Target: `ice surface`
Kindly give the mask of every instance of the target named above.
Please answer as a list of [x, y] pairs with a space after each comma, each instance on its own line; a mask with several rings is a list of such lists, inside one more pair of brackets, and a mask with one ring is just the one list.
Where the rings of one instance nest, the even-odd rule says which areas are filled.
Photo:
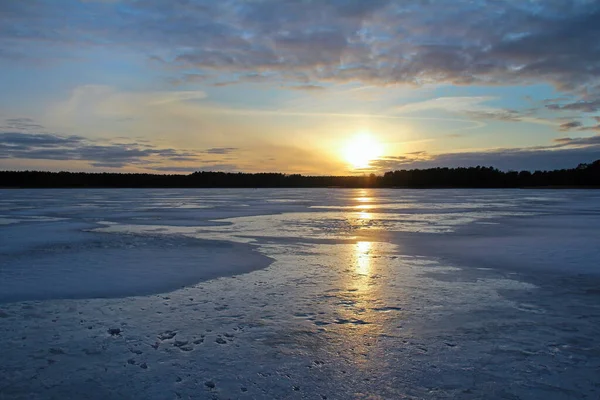
[[90, 398], [189, 399], [241, 398], [416, 399], [557, 399], [598, 398], [600, 310], [600, 191], [486, 190], [289, 190], [0, 190], [0, 399]]

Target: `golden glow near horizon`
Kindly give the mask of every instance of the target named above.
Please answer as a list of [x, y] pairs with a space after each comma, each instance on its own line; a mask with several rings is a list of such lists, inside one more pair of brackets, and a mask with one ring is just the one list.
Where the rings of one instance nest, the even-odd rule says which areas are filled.
[[369, 133], [363, 133], [352, 138], [343, 149], [343, 154], [346, 161], [355, 169], [361, 169], [368, 168], [371, 162], [383, 155], [383, 145], [375, 140]]

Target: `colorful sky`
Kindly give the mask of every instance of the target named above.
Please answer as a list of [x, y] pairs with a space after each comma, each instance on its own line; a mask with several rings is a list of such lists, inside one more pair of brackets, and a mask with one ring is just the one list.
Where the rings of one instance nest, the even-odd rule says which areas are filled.
[[[600, 3], [596, 0], [218, 0], [0, 0], [0, 169], [185, 173], [200, 170], [318, 174], [348, 174], [440, 166], [491, 165], [505, 170], [570, 168], [600, 158]], [[378, 151], [368, 156], [368, 164], [353, 162], [346, 149], [361, 147], [363, 140], [376, 144]]]

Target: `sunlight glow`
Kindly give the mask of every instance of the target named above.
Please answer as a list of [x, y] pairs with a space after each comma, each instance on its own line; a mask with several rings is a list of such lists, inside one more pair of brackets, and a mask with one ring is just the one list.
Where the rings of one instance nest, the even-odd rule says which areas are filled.
[[357, 136], [351, 139], [343, 150], [345, 160], [355, 169], [361, 169], [368, 168], [372, 161], [380, 157], [383, 153], [383, 148], [382, 144], [373, 139], [371, 135], [365, 133]]
[[364, 221], [368, 221], [372, 219], [372, 215], [368, 212], [364, 210], [362, 211], [360, 211], [358, 215], [359, 219], [360, 220]]
[[356, 243], [355, 251], [357, 260], [356, 266], [356, 270], [358, 274], [363, 275], [369, 275], [370, 271], [370, 258], [371, 242], [362, 241]]

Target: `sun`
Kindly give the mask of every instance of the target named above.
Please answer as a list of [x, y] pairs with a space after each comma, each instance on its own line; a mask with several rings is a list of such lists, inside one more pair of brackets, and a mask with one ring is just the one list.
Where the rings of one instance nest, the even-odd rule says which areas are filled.
[[380, 157], [383, 153], [383, 147], [380, 143], [373, 139], [371, 135], [365, 133], [356, 136], [351, 139], [343, 149], [343, 154], [346, 161], [355, 169], [361, 169], [368, 168], [372, 161]]

